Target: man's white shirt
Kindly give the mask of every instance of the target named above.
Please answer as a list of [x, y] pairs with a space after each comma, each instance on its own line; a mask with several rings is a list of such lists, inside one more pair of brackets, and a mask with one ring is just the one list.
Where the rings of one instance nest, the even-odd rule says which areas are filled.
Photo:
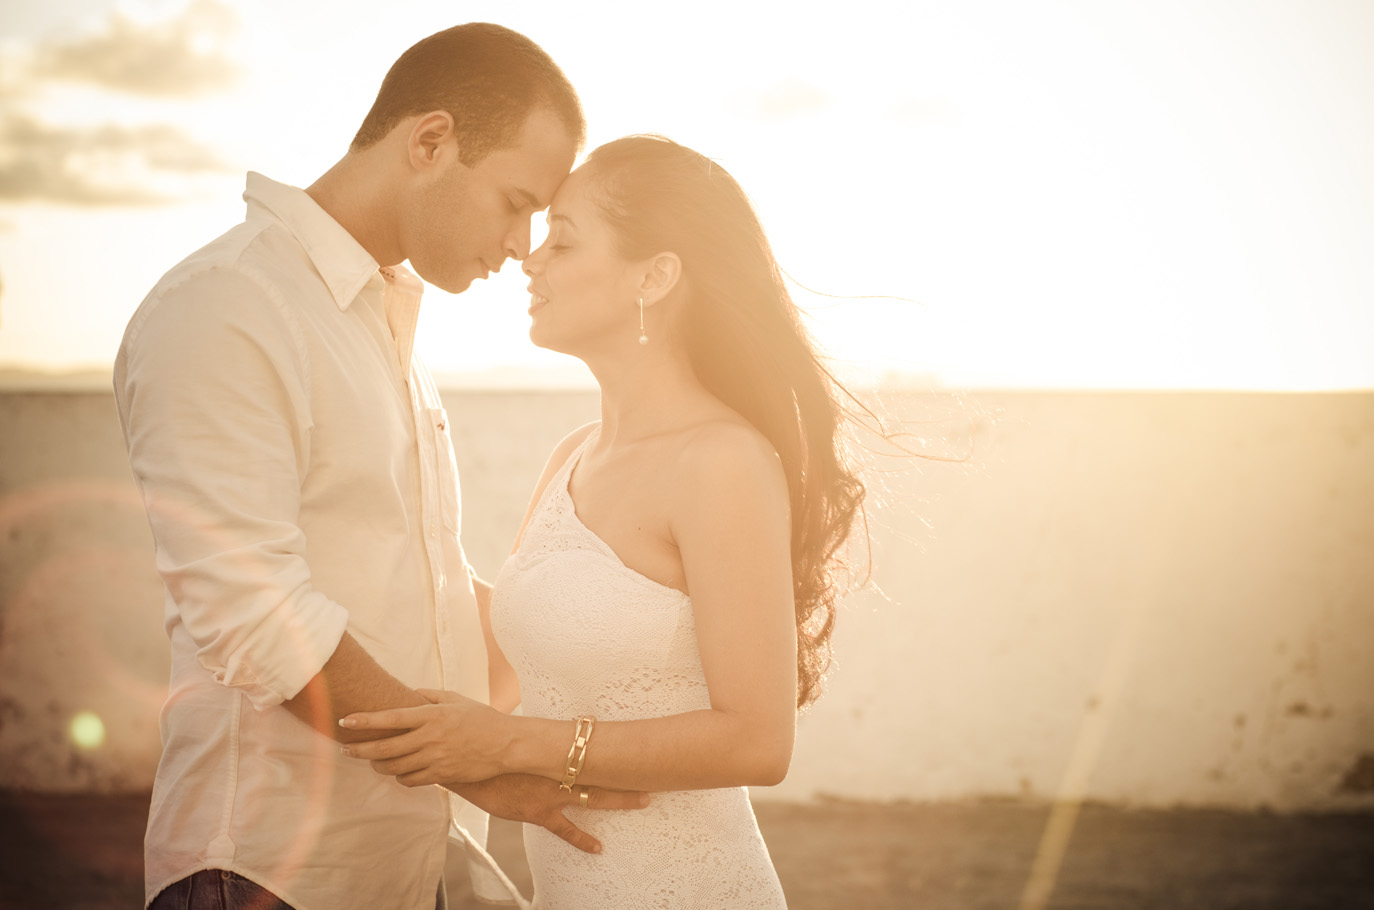
[[[450, 800], [438, 787], [407, 789], [359, 760], [342, 758], [338, 745], [279, 707], [318, 673], [347, 629], [383, 668], [409, 686], [449, 689], [486, 701], [486, 655], [469, 572], [459, 541], [459, 488], [447, 417], [429, 373], [412, 353], [423, 284], [403, 268], [384, 269], [303, 191], [250, 172], [245, 193], [247, 219], [170, 270], [129, 322], [115, 365], [115, 392], [133, 470], [155, 535], [157, 567], [166, 584], [165, 625], [173, 647], [170, 695], [160, 717], [164, 749], [154, 786], [146, 843], [147, 901], [174, 881], [206, 867], [232, 870], [266, 887], [299, 910], [345, 907], [432, 908], [444, 863]], [[454, 797], [461, 826], [483, 837], [486, 815]]]

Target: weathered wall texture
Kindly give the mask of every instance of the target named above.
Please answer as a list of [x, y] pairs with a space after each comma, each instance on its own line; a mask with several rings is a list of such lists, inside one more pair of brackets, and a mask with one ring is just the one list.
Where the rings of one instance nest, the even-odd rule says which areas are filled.
[[[886, 502], [871, 513], [878, 593], [855, 594], [842, 608], [836, 638], [838, 658], [826, 698], [804, 715], [790, 779], [760, 798], [805, 799], [820, 794], [875, 800], [1081, 796], [1126, 805], [1212, 805], [1287, 809], [1374, 807], [1374, 394], [983, 393], [958, 398], [892, 393], [887, 406], [937, 455], [957, 454], [973, 431], [973, 455], [964, 462], [883, 458], [874, 480]], [[127, 468], [111, 396], [97, 393], [0, 393], [0, 785], [50, 790], [136, 791], [150, 785], [158, 751], [157, 714], [168, 666], [149, 534]], [[491, 578], [507, 552], [531, 486], [556, 438], [597, 413], [591, 393], [462, 392], [447, 394], [464, 486], [464, 543], [479, 572]], [[91, 711], [106, 727], [103, 744], [86, 750], [72, 742], [71, 719]]]

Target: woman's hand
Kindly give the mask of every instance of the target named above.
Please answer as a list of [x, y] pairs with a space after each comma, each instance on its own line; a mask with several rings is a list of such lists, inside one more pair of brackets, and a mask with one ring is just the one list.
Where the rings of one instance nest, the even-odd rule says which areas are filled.
[[509, 736], [503, 724], [511, 719], [486, 705], [452, 692], [422, 689], [418, 693], [434, 703], [423, 706], [352, 714], [340, 719], [340, 725], [350, 730], [401, 729], [407, 732], [384, 739], [347, 745], [342, 750], [344, 755], [371, 761], [373, 768], [381, 773], [395, 776], [400, 783], [409, 787], [445, 783], [482, 781], [509, 772], [503, 760], [509, 744]]

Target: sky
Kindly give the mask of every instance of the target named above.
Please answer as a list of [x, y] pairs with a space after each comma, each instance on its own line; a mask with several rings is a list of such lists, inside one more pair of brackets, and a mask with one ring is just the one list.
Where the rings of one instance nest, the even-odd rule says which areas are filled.
[[[242, 176], [249, 169], [304, 187], [343, 153], [390, 63], [415, 40], [460, 21], [495, 21], [530, 35], [558, 61], [579, 91], [589, 120], [589, 148], [627, 132], [661, 132], [716, 159], [749, 191], [813, 333], [849, 376], [961, 387], [1308, 389], [1374, 388], [1374, 4], [1363, 0], [1019, 0], [850, 2], [815, 12], [716, 0], [687, 4], [521, 2], [186, 0], [51, 0], [0, 5], [0, 368], [108, 370], [125, 323], [151, 285], [179, 259], [242, 219]], [[458, 297], [428, 288], [417, 348], [435, 373], [589, 381], [574, 360], [529, 345], [526, 278], [512, 265]]]

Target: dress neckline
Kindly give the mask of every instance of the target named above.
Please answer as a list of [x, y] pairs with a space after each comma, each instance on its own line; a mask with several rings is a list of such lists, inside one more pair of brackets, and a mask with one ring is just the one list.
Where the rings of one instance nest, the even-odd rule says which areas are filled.
[[651, 578], [627, 565], [615, 550], [602, 538], [582, 521], [577, 512], [577, 507], [571, 493], [571, 478], [584, 453], [594, 438], [598, 437], [600, 429], [598, 424], [587, 436], [571, 455], [561, 472], [561, 479], [556, 483], [555, 494], [561, 495], [566, 504], [566, 512], [572, 525], [594, 543], [595, 549], [603, 554], [622, 571], [653, 587], [672, 594], [686, 601], [690, 601], [690, 597], [687, 593]]

